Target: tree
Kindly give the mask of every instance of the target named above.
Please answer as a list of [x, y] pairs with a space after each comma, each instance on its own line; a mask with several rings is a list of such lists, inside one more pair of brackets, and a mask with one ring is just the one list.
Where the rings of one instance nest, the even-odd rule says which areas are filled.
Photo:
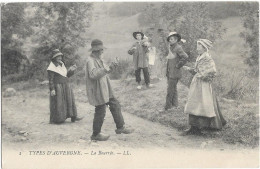
[[254, 76], [259, 74], [259, 11], [258, 6], [260, 5], [256, 2], [245, 2], [241, 8], [241, 14], [244, 25], [245, 31], [241, 32], [241, 37], [244, 38], [246, 47], [249, 47], [249, 50], [244, 54], [248, 57], [245, 60], [246, 63], [252, 68]]
[[[34, 36], [33, 41], [39, 45], [34, 49], [33, 53], [34, 65], [33, 70], [37, 75], [41, 77], [45, 76], [47, 65], [50, 60], [52, 50], [58, 48], [64, 54], [65, 58], [65, 62], [69, 65], [73, 64], [78, 56], [76, 54], [77, 50], [81, 47], [85, 46], [87, 42], [87, 38], [84, 34], [89, 26], [92, 19], [92, 3], [68, 2], [70, 3], [40, 3], [34, 4], [34, 8], [36, 9], [35, 16], [33, 19], [33, 23], [36, 28], [37, 32]], [[82, 63], [79, 60], [78, 64]]]
[[21, 48], [26, 37], [30, 36], [33, 32], [25, 17], [25, 10], [28, 5], [27, 3], [9, 3], [7, 4], [1, 4], [1, 48], [2, 76], [8, 75], [9, 74], [18, 73], [18, 68], [23, 60], [27, 60], [27, 57], [22, 54], [23, 52]]
[[171, 31], [175, 31], [181, 34], [184, 40], [186, 40], [186, 44], [182, 46], [184, 46], [185, 50], [192, 59], [196, 54], [196, 41], [201, 38], [206, 38], [214, 42], [222, 37], [221, 36], [225, 31], [220, 22], [214, 20], [210, 18], [209, 3], [203, 2], [197, 2], [181, 3], [179, 2], [175, 3], [169, 2], [171, 3], [163, 3], [160, 7], [159, 5], [155, 6], [155, 4], [144, 13], [140, 16], [140, 22], [150, 26], [150, 24], [154, 22], [157, 23], [156, 29], [162, 30], [165, 32], [162, 36], [167, 36], [167, 33]]
[[[169, 32], [173, 31], [177, 32], [181, 34], [182, 38], [186, 40], [186, 43], [182, 45], [185, 51], [188, 55], [190, 61], [194, 61], [197, 55], [196, 48], [196, 41], [201, 38], [209, 39], [214, 42], [222, 37], [220, 36], [225, 32], [225, 28], [223, 28], [221, 23], [215, 20], [210, 17], [210, 3], [206, 2], [190, 2], [186, 3], [180, 2], [167, 2], [163, 3], [149, 3], [145, 11], [141, 14], [139, 18], [139, 22], [142, 27], [146, 27], [146, 33], [149, 37], [153, 39], [153, 45], [157, 48], [158, 54], [161, 59], [162, 65], [160, 69], [164, 69], [166, 66], [166, 61], [165, 56], [166, 50], [168, 50], [166, 38], [167, 38]], [[182, 83], [188, 86], [191, 81], [191, 75], [184, 71], [184, 75], [182, 79]]]

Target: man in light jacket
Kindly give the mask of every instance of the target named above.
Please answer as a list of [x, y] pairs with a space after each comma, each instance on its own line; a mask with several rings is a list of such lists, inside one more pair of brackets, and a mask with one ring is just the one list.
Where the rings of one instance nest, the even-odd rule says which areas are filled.
[[109, 136], [105, 134], [101, 133], [101, 130], [105, 115], [106, 111], [106, 105], [108, 105], [113, 117], [116, 124], [116, 128], [118, 128], [114, 131], [118, 134], [129, 134], [133, 132], [133, 129], [125, 127], [125, 124], [123, 116], [121, 112], [121, 107], [119, 102], [114, 96], [114, 94], [108, 74], [116, 68], [117, 64], [113, 62], [109, 67], [103, 63], [102, 56], [104, 48], [102, 40], [94, 39], [91, 44], [91, 50], [90, 48], [91, 53], [90, 57], [88, 57], [86, 65], [86, 87], [88, 100], [91, 105], [95, 106], [95, 111], [93, 123], [93, 133], [90, 140], [104, 141], [108, 140]]

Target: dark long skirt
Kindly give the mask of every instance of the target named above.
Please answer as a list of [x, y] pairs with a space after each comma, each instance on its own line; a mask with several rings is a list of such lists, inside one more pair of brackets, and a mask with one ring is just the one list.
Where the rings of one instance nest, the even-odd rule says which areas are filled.
[[218, 103], [218, 101], [214, 92], [213, 90], [213, 95], [214, 109], [216, 113], [216, 116], [211, 118], [201, 116], [197, 116], [190, 114], [189, 115], [189, 123], [191, 126], [195, 126], [199, 128], [206, 128], [217, 129], [221, 129], [227, 123], [223, 116], [221, 112], [220, 107]]
[[55, 89], [56, 95], [54, 96], [50, 96], [50, 123], [63, 123], [67, 118], [76, 117], [77, 115], [77, 111], [73, 92], [69, 83], [64, 83], [62, 84], [57, 84], [55, 85]]

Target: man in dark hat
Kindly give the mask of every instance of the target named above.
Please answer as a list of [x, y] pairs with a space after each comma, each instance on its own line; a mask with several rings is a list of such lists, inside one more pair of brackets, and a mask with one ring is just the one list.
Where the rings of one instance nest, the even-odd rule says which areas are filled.
[[88, 57], [86, 65], [86, 82], [87, 94], [88, 100], [91, 105], [95, 106], [95, 111], [93, 123], [93, 133], [90, 140], [104, 141], [108, 140], [109, 136], [101, 133], [101, 129], [104, 119], [106, 111], [106, 105], [108, 105], [113, 117], [116, 124], [116, 128], [118, 128], [114, 131], [118, 134], [130, 134], [135, 130], [125, 127], [125, 124], [123, 116], [121, 112], [121, 107], [119, 102], [114, 96], [111, 83], [108, 74], [114, 70], [119, 63], [113, 62], [108, 66], [103, 62], [102, 57], [103, 51], [105, 48], [101, 40], [96, 39], [91, 42], [91, 50], [90, 48], [91, 53], [90, 57]]
[[147, 54], [148, 52], [148, 47], [144, 45], [143, 45], [142, 41], [144, 38], [144, 34], [140, 31], [138, 31], [133, 33], [133, 37], [137, 40], [128, 51], [128, 54], [133, 55], [133, 59], [135, 72], [136, 81], [138, 84], [137, 89], [141, 90], [140, 89], [142, 88], [141, 83], [141, 70], [143, 70], [144, 77], [145, 83], [148, 89], [149, 88], [153, 86], [153, 85], [150, 84], [150, 76], [148, 68], [149, 62], [149, 58]]
[[167, 70], [166, 74], [168, 86], [167, 88], [167, 92], [165, 110], [166, 110], [170, 109], [174, 107], [178, 107], [178, 99], [177, 84], [182, 75], [181, 72], [180, 68], [187, 62], [188, 56], [183, 50], [180, 44], [178, 43], [181, 41], [185, 42], [185, 40], [181, 39], [181, 35], [175, 32], [170, 32], [169, 36], [168, 34], [167, 40], [169, 44], [169, 49], [166, 54], [167, 62]]

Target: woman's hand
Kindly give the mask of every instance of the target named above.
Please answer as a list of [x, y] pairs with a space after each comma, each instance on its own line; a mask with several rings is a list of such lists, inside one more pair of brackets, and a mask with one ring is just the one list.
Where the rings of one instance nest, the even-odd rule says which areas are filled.
[[76, 64], [72, 66], [67, 70], [70, 71], [75, 71], [77, 68]]
[[51, 96], [55, 96], [56, 94], [55, 90], [52, 90], [51, 92]]
[[137, 48], [135, 46], [130, 49], [132, 50], [136, 50]]
[[187, 66], [183, 66], [183, 69], [188, 71], [192, 70], [192, 68]]

